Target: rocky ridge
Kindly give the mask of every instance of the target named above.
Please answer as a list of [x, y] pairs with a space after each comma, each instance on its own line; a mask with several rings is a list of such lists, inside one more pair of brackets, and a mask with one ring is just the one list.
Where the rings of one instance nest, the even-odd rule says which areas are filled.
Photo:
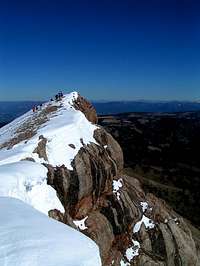
[[[160, 265], [176, 266], [179, 265], [200, 265], [199, 250], [199, 237], [194, 238], [192, 233], [195, 229], [176, 213], [162, 200], [149, 193], [145, 194], [138, 180], [123, 173], [124, 162], [122, 149], [112, 136], [108, 133], [100, 126], [92, 125], [93, 138], [88, 141], [84, 137], [79, 138], [79, 147], [77, 150], [77, 143], [67, 141], [68, 136], [66, 134], [66, 140], [69, 150], [76, 150], [70, 166], [63, 159], [58, 165], [56, 160], [50, 160], [49, 141], [49, 137], [44, 131], [37, 138], [37, 143], [31, 153], [22, 156], [21, 160], [30, 160], [42, 163], [48, 169], [47, 178], [47, 184], [56, 190], [57, 195], [65, 211], [54, 208], [49, 210], [49, 216], [73, 227], [80, 231], [95, 241], [99, 247], [103, 266]], [[85, 117], [93, 123], [97, 123], [97, 116], [95, 110], [82, 96], [78, 95], [71, 100], [69, 108], [85, 114]], [[12, 140], [1, 143], [1, 148], [5, 151], [6, 148], [13, 149], [23, 141], [28, 141], [19, 139], [16, 144], [16, 138], [9, 138]], [[44, 121], [49, 120], [49, 113], [54, 116], [58, 115], [58, 111], [61, 107], [58, 103], [57, 110], [49, 111]], [[21, 131], [26, 132], [27, 127], [20, 125], [24, 129]], [[46, 112], [48, 106], [45, 106], [42, 112]], [[87, 122], [82, 118], [83, 126]], [[35, 135], [38, 130], [38, 125], [36, 131], [33, 131]], [[33, 135], [31, 135], [29, 141], [32, 139]], [[76, 130], [80, 130], [77, 125]], [[54, 139], [58, 136], [54, 134]], [[35, 119], [38, 120], [38, 114]], [[14, 140], [13, 146], [11, 142]]]
[[196, 226], [200, 229], [200, 199], [199, 195], [200, 177], [200, 160], [198, 155], [200, 147], [200, 142], [199, 138], [200, 132], [200, 112], [186, 112], [184, 113], [127, 113], [110, 116], [99, 117], [99, 122], [118, 142], [123, 149], [126, 173], [140, 180], [145, 191], [150, 192], [157, 196], [166, 200], [169, 205], [181, 215], [192, 222]]

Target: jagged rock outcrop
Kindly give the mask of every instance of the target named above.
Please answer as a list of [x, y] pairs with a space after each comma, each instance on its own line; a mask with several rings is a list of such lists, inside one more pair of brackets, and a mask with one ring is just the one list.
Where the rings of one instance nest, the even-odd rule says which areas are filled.
[[[6, 187], [1, 193], [19, 198], [30, 203], [34, 207], [55, 219], [79, 230], [97, 243], [100, 249], [102, 266], [113, 266], [149, 265], [170, 266], [187, 265], [196, 266], [200, 265], [199, 251], [200, 247], [200, 232], [176, 213], [163, 201], [151, 194], [145, 194], [139, 182], [136, 178], [124, 174], [124, 166], [122, 149], [112, 136], [101, 127], [93, 124], [98, 122], [96, 112], [90, 103], [75, 92], [71, 92], [58, 101], [51, 101], [44, 104], [42, 108], [35, 113], [30, 112], [0, 130], [0, 157], [1, 177], [2, 185]], [[3, 182], [4, 175], [14, 182]]]
[[98, 120], [97, 114], [95, 109], [91, 103], [84, 98], [79, 94], [77, 99], [74, 101], [73, 105], [77, 111], [78, 110], [79, 110], [85, 114], [86, 118], [90, 121], [95, 124], [97, 124]]
[[[84, 145], [80, 150], [72, 162], [73, 170], [69, 170], [63, 165], [59, 167], [53, 167], [47, 164], [48, 170], [48, 184], [54, 188], [65, 209], [65, 213], [63, 217], [54, 211], [51, 216], [72, 226], [79, 220], [78, 228], [85, 234], [94, 240], [100, 248], [103, 266], [115, 265], [113, 266], [130, 265], [157, 265], [162, 266], [166, 265], [170, 266], [185, 265], [200, 265], [199, 250], [199, 239], [194, 239], [190, 229], [188, 223], [176, 213], [163, 201], [150, 194], [146, 194], [142, 189], [138, 180], [132, 177], [123, 174], [123, 153], [118, 143], [101, 127], [95, 130], [94, 137], [97, 144]], [[86, 104], [86, 110], [84, 110], [84, 103], [79, 110], [84, 112], [90, 121], [96, 122], [95, 113], [88, 115], [89, 110], [93, 110]], [[78, 103], [85, 102], [81, 96]]]
[[125, 167], [124, 171], [131, 176], [135, 176], [141, 181], [143, 189], [147, 192], [150, 192], [167, 201], [170, 206], [184, 217], [192, 222], [196, 226], [200, 227], [200, 199], [199, 195], [200, 179], [200, 158], [198, 154], [200, 147], [199, 134], [200, 136], [200, 112], [186, 112], [184, 113], [127, 113], [109, 116], [103, 116], [99, 118], [99, 122], [109, 133], [113, 135], [123, 149], [124, 155]]
[[43, 158], [44, 160], [48, 161], [47, 152], [46, 154], [46, 149], [47, 139], [43, 137], [45, 136], [41, 135], [40, 134], [39, 139], [40, 140], [38, 144], [38, 145], [33, 152], [34, 153], [38, 154], [39, 158]]

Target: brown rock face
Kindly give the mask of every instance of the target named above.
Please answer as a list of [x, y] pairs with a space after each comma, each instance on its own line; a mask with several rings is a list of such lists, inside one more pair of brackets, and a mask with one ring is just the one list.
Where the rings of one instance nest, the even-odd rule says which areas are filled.
[[89, 101], [88, 101], [80, 95], [79, 95], [77, 99], [74, 103], [75, 104], [73, 104], [76, 110], [79, 110], [84, 113], [87, 119], [94, 124], [97, 124], [98, 123], [98, 119], [97, 114], [95, 109]]
[[[140, 185], [139, 181], [133, 177], [128, 176], [123, 174], [123, 153], [118, 143], [103, 128], [99, 127], [95, 132], [94, 137], [98, 144], [84, 145], [80, 150], [72, 163], [73, 171], [68, 170], [65, 166], [55, 167], [48, 165], [48, 184], [55, 188], [58, 196], [62, 203], [65, 209], [64, 215], [55, 210], [50, 211], [49, 215], [58, 220], [75, 227], [74, 221], [85, 219], [84, 229], [80, 227], [81, 231], [95, 241], [99, 245], [102, 261], [102, 265], [105, 266], [153, 265], [166, 266], [191, 265], [200, 265], [199, 250], [199, 237], [194, 237], [186, 221], [177, 214], [163, 201], [150, 194], [145, 194]], [[76, 104], [79, 104], [79, 110], [84, 112], [90, 121], [96, 123], [97, 120], [92, 108], [80, 97]], [[93, 113], [90, 117], [89, 110]]]
[[43, 158], [44, 160], [48, 161], [48, 158], [46, 153], [46, 149], [47, 139], [43, 137], [45, 136], [42, 135], [40, 137], [39, 135], [39, 140], [40, 140], [37, 147], [36, 148], [33, 152], [33, 153], [37, 153], [39, 157], [39, 158]]

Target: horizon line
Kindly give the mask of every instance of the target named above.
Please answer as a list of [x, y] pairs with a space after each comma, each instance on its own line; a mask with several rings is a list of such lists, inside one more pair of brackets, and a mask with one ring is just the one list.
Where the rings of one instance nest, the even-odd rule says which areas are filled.
[[[192, 100], [188, 100], [184, 99], [183, 100], [173, 99], [166, 100], [160, 99], [142, 99], [128, 100], [124, 99], [124, 100], [111, 99], [105, 100], [107, 99], [102, 99], [98, 100], [94, 99], [89, 99], [86, 97], [84, 97], [88, 100], [93, 103], [109, 103], [122, 102], [120, 103], [127, 102], [160, 102], [164, 103], [171, 102], [177, 102], [184, 103], [182, 102], [193, 103], [200, 103], [200, 100], [196, 99]], [[0, 100], [0, 103], [9, 103], [26, 102], [48, 102], [48, 100], [43, 100], [40, 99], [36, 100]]]

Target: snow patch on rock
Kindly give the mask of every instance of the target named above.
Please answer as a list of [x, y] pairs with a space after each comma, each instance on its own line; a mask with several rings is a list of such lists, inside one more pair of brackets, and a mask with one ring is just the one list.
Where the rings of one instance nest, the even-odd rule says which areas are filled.
[[[131, 266], [131, 263], [134, 258], [135, 257], [139, 255], [140, 243], [138, 241], [132, 240], [133, 245], [126, 250], [124, 259], [123, 261], [123, 258], [120, 262], [120, 266]], [[128, 261], [125, 262], [125, 257], [127, 261], [128, 259]]]
[[78, 228], [82, 231], [83, 230], [89, 229], [88, 228], [85, 224], [85, 223], [88, 218], [88, 216], [87, 216], [81, 220], [75, 220], [73, 221], [77, 228]]
[[122, 188], [123, 184], [122, 178], [118, 179], [120, 180], [113, 180], [113, 193], [116, 194], [118, 200], [120, 200], [120, 189]]
[[142, 224], [144, 224], [146, 229], [153, 229], [155, 226], [154, 222], [150, 219], [144, 215], [143, 215], [141, 220], [135, 224], [134, 229], [133, 227], [133, 232], [136, 233], [140, 231]]
[[122, 259], [120, 262], [120, 266], [129, 266], [132, 265], [128, 262], [124, 262]]
[[140, 204], [142, 208], [143, 214], [148, 208], [148, 203], [146, 202], [140, 202]]
[[126, 252], [126, 257], [130, 263], [131, 260], [133, 260], [133, 258], [139, 255], [139, 253], [140, 245], [138, 241], [132, 240], [133, 244], [133, 246], [127, 249]]

